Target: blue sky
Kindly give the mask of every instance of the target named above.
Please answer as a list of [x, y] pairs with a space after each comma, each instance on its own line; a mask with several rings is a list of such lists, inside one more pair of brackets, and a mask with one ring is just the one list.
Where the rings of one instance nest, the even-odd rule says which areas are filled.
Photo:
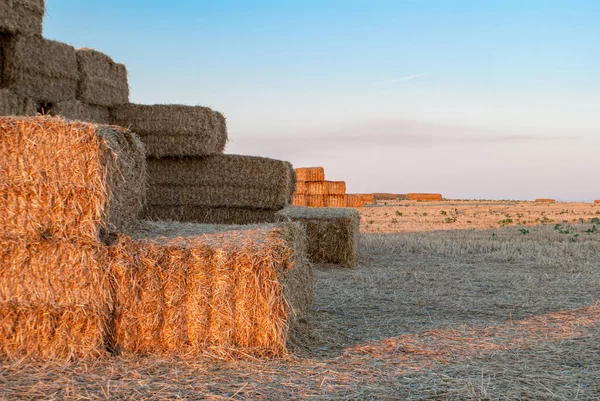
[[176, 6], [164, 1], [105, 0], [98, 2], [75, 0], [47, 0], [44, 36], [80, 47], [91, 47], [104, 52], [128, 66], [132, 102], [197, 104], [212, 107], [226, 114], [229, 130], [228, 153], [253, 154], [289, 160], [296, 166], [323, 165], [329, 180], [346, 180], [349, 192], [441, 192], [448, 197], [464, 198], [527, 199], [550, 196], [564, 201], [600, 199], [600, 1], [382, 1], [334, 0], [272, 1], [178, 1]]

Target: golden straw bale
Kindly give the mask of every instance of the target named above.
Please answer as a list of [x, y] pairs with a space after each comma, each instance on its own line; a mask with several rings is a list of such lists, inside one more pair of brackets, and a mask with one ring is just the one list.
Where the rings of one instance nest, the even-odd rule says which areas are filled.
[[21, 116], [35, 116], [37, 113], [37, 103], [28, 97], [14, 94], [8, 90], [4, 89], [0, 89], [0, 116], [20, 115]]
[[302, 194], [297, 194], [293, 195], [291, 204], [295, 206], [307, 206], [307, 202], [306, 195]]
[[133, 133], [121, 128], [66, 121], [51, 117], [0, 117], [0, 211], [0, 230], [5, 237], [34, 239], [53, 237], [98, 239], [102, 230], [119, 230], [133, 223], [141, 209], [145, 191], [145, 161], [143, 145]]
[[26, 35], [33, 35], [42, 36], [43, 19], [45, 12], [45, 0], [2, 0], [0, 3], [0, 33], [6, 33]]
[[178, 105], [140, 105], [129, 104], [115, 106], [111, 110], [112, 123], [120, 126], [127, 127], [140, 136], [147, 149], [147, 155], [151, 157], [186, 156], [203, 156], [223, 153], [227, 139], [226, 121], [223, 115], [206, 107]]
[[1, 79], [2, 87], [16, 94], [30, 97], [36, 100], [50, 103], [76, 99], [78, 73], [75, 49], [69, 45], [39, 37], [13, 36], [0, 35], [0, 49], [3, 54], [3, 66]]
[[325, 198], [325, 202], [327, 207], [345, 207], [347, 206], [347, 202], [346, 195], [327, 195]]
[[304, 181], [296, 181], [294, 194], [297, 195], [305, 195], [306, 193], [306, 182]]
[[600, 200], [594, 200], [595, 205], [596, 204], [600, 204]]
[[323, 167], [306, 167], [302, 168], [295, 168], [297, 179], [299, 181], [325, 181], [325, 176]]
[[409, 193], [407, 194], [407, 198], [408, 200], [417, 201], [440, 201], [442, 200], [442, 196], [441, 194], [429, 193]]
[[346, 193], [346, 185], [345, 181], [325, 181], [326, 189], [326, 193], [324, 194], [331, 195], [345, 195]]
[[374, 204], [376, 203], [375, 196], [372, 194], [362, 194], [363, 202], [366, 204]]
[[364, 202], [363, 198], [361, 194], [347, 194], [346, 197], [347, 203], [347, 207], [358, 208], [360, 208], [364, 207]]
[[258, 226], [209, 226], [190, 223], [141, 222], [131, 236], [121, 236], [116, 244], [111, 247], [112, 256], [111, 269], [116, 281], [115, 344], [118, 351], [125, 352], [170, 354], [227, 353], [238, 351], [259, 356], [277, 356], [286, 354], [289, 346], [301, 341], [312, 304], [313, 272], [305, 252], [305, 235], [301, 227], [294, 223]]
[[375, 193], [373, 194], [376, 200], [395, 200], [397, 199], [397, 195], [392, 193]]
[[248, 208], [224, 207], [196, 206], [187, 205], [183, 206], [155, 206], [149, 205], [144, 208], [143, 218], [151, 220], [168, 220], [186, 222], [192, 222], [208, 224], [236, 224], [240, 225], [247, 224], [270, 223], [277, 221], [276, 216], [276, 210]]
[[116, 63], [108, 56], [98, 51], [86, 48], [76, 49], [77, 65], [78, 65], [79, 77], [77, 93], [77, 99], [88, 104], [103, 106], [113, 106], [128, 103], [129, 99], [129, 89], [126, 66], [122, 64]]
[[307, 206], [312, 207], [319, 207], [317, 208], [325, 207], [326, 205], [325, 199], [325, 195], [305, 195], [306, 201]]
[[300, 222], [306, 229], [308, 256], [311, 261], [317, 263], [330, 263], [350, 267], [356, 266], [358, 257], [360, 236], [359, 227], [359, 214], [357, 210], [344, 208], [327, 208], [319, 209], [290, 206], [277, 213], [282, 219]]
[[306, 194], [307, 195], [327, 195], [327, 185], [325, 181], [312, 181], [310, 182], [305, 182]]
[[101, 124], [110, 124], [110, 113], [108, 107], [101, 106], [89, 105], [77, 100], [71, 100], [52, 104], [45, 112], [47, 115], [60, 116], [66, 119]]
[[536, 202], [541, 203], [556, 203], [556, 200], [547, 198], [538, 198], [534, 201]]
[[407, 194], [396, 194], [396, 199], [399, 200], [408, 200], [408, 198]]
[[0, 242], [0, 346], [0, 358], [22, 359], [64, 360], [81, 357], [98, 357], [106, 354], [109, 318], [112, 308], [112, 301], [110, 277], [106, 267], [106, 249], [94, 241], [43, 240], [32, 242], [2, 238]]

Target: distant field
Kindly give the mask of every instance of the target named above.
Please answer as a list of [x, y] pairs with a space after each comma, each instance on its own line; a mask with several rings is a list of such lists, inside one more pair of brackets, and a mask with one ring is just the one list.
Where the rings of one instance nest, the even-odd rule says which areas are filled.
[[362, 238], [360, 265], [353, 269], [317, 265], [316, 303], [312, 323], [315, 335], [302, 350], [284, 360], [253, 360], [232, 361], [204, 358], [170, 360], [158, 357], [117, 358], [113, 360], [48, 367], [3, 364], [0, 376], [0, 399], [171, 399], [244, 400], [317, 399], [330, 400], [363, 399], [392, 400], [537, 399], [588, 400], [600, 398], [600, 205], [576, 203], [490, 202], [481, 201], [403, 202], [360, 209]]

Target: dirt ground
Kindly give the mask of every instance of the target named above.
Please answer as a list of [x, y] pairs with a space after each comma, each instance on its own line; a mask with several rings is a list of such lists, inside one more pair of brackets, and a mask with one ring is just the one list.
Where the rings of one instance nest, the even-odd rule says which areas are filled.
[[404, 202], [361, 209], [361, 260], [357, 269], [343, 269], [318, 264], [313, 322], [314, 339], [308, 348], [298, 350], [284, 360], [228, 360], [206, 357], [191, 360], [154, 357], [116, 358], [108, 361], [80, 362], [60, 366], [7, 363], [0, 365], [0, 399], [125, 399], [272, 400], [295, 399], [337, 400], [507, 399], [528, 400], [600, 400], [600, 205], [563, 203], [541, 204], [526, 202], [449, 201], [436, 203]]

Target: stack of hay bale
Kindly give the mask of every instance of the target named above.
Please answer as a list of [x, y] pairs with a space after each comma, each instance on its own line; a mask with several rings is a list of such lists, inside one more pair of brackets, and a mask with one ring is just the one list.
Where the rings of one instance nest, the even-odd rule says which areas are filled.
[[408, 193], [406, 196], [408, 200], [417, 201], [440, 201], [442, 200], [442, 196], [441, 194], [429, 193]]
[[600, 204], [600, 199], [598, 200], [594, 200], [595, 205], [596, 204]]
[[326, 181], [323, 167], [308, 167], [295, 169], [296, 177], [296, 185], [292, 200], [292, 205], [297, 206], [320, 207], [364, 207], [363, 196], [358, 194], [346, 194], [346, 183], [343, 181]]
[[535, 201], [535, 202], [540, 203], [556, 203], [556, 201], [555, 199], [545, 198], [537, 198]]
[[376, 204], [375, 194], [362, 194], [363, 201], [365, 205], [370, 204]]

